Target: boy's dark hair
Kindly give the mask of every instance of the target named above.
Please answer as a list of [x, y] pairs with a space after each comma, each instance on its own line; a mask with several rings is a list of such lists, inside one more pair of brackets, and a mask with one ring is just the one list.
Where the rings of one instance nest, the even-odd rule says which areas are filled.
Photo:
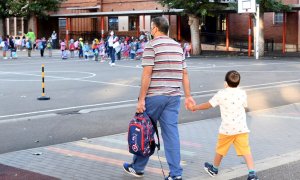
[[239, 73], [237, 71], [233, 70], [232, 70], [228, 72], [227, 73], [225, 77], [225, 80], [227, 83], [229, 87], [236, 87], [238, 86], [240, 82], [240, 78], [241, 78]]
[[168, 34], [169, 28], [169, 24], [168, 20], [164, 17], [159, 16], [161, 17], [156, 17], [151, 20], [153, 22], [160, 32], [163, 32], [164, 34]]

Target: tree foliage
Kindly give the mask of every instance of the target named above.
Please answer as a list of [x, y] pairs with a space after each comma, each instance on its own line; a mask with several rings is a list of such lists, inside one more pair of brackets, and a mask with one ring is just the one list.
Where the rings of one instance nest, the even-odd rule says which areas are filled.
[[220, 10], [224, 10], [227, 6], [227, 4], [218, 3], [217, 1], [213, 2], [209, 2], [209, 0], [159, 0], [159, 2], [163, 5], [169, 7], [167, 8], [184, 9], [184, 14], [190, 14], [199, 17], [207, 15], [213, 16], [215, 11]]
[[64, 0], [1, 0], [0, 5], [0, 17], [26, 17], [31, 15], [34, 14], [40, 17], [44, 17], [47, 16], [47, 12], [52, 11], [56, 11], [58, 10], [60, 5]]
[[291, 11], [291, 7], [288, 5], [283, 4], [281, 1], [275, 0], [257, 0], [257, 4], [260, 4], [260, 10], [262, 13], [267, 12], [287, 12]]

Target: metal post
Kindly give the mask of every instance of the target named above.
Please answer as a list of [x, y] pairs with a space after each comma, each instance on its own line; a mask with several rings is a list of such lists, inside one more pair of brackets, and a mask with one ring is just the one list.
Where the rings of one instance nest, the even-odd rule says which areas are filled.
[[259, 4], [257, 4], [256, 7], [256, 39], [255, 37], [256, 41], [256, 46], [255, 50], [256, 54], [255, 55], [256, 59], [259, 59], [259, 41], [258, 43], [259, 39], [259, 17], [260, 11]]
[[249, 13], [249, 22], [247, 23], [249, 23], [248, 38], [248, 57], [252, 56], [251, 55], [252, 42], [251, 33], [251, 16]]
[[5, 34], [10, 35], [10, 31], [9, 22], [9, 18], [6, 18], [6, 21], [7, 25], [6, 23], [7, 33]]
[[177, 40], [180, 41], [181, 41], [181, 16], [179, 15], [177, 15]]
[[14, 36], [17, 36], [17, 17], [14, 17]]
[[229, 16], [230, 15], [226, 14], [226, 51], [229, 51]]
[[286, 14], [284, 11], [283, 16], [283, 33], [282, 37], [283, 35], [282, 49], [282, 53], [285, 54], [286, 52]]
[[101, 37], [104, 38], [104, 18], [102, 15], [101, 20]]

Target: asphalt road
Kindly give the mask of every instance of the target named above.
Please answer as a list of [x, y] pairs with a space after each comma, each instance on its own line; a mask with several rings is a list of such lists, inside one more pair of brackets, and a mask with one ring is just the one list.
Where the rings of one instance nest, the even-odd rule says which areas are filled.
[[[78, 140], [84, 138], [90, 138], [119, 133], [127, 131], [128, 123], [135, 111], [136, 100], [138, 96], [141, 72], [140, 61], [118, 61], [116, 67], [110, 67], [108, 62], [102, 63], [89, 60], [61, 60], [57, 57], [41, 59], [37, 57], [31, 59], [21, 58], [14, 60], [0, 60], [0, 153]], [[216, 92], [223, 87], [224, 77], [227, 71], [234, 69], [239, 71], [242, 77], [240, 86], [247, 90], [249, 107], [248, 111], [270, 108], [293, 103], [300, 102], [300, 60], [277, 59], [273, 60], [256, 60], [245, 58], [191, 58], [188, 62], [192, 94], [197, 102], [205, 102]], [[182, 105], [180, 117], [180, 123], [195, 121], [219, 116], [219, 109], [215, 109], [194, 113], [187, 112]], [[45, 76], [46, 96], [50, 97], [50, 101], [40, 101], [35, 98], [41, 97], [41, 64], [45, 64]]]

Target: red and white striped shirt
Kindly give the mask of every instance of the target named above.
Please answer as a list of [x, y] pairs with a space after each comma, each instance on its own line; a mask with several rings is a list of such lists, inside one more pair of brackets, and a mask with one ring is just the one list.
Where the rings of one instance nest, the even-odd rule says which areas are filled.
[[159, 36], [148, 42], [145, 47], [142, 60], [142, 66], [154, 66], [152, 74], [151, 81], [147, 94], [147, 96], [154, 96], [158, 95], [175, 96], [182, 95], [181, 89], [182, 85], [183, 69], [186, 68], [186, 65], [183, 54], [183, 50], [179, 43], [175, 41], [167, 36]]

